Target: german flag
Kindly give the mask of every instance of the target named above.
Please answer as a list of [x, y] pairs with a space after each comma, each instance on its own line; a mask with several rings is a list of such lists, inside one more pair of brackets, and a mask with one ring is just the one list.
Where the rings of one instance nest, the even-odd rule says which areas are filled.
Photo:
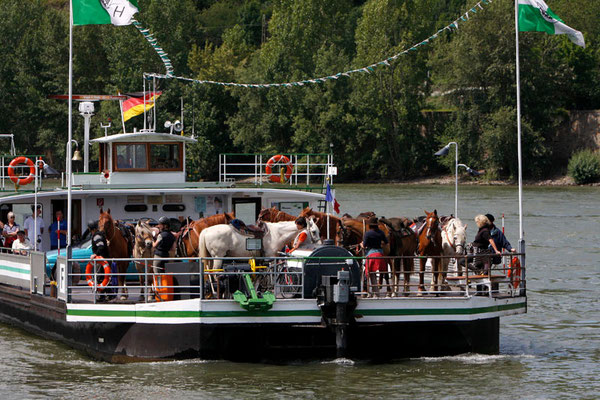
[[[143, 93], [139, 93], [139, 96], [136, 96], [137, 92], [136, 94], [129, 94], [129, 99], [122, 103], [123, 121], [126, 121], [133, 117], [144, 113], [144, 97]], [[153, 93], [149, 93], [145, 95], [145, 101], [146, 111], [154, 107], [155, 101], [163, 92], [155, 92]]]

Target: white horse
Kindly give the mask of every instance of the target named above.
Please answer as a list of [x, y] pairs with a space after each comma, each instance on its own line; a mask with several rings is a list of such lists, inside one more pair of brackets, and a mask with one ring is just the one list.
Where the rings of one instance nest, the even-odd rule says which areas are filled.
[[[145, 221], [139, 220], [135, 227], [135, 237], [133, 251], [133, 258], [153, 258], [153, 254], [152, 247], [157, 233], [157, 229], [153, 228]], [[139, 275], [141, 289], [140, 290], [140, 294], [143, 298], [144, 291], [143, 287], [151, 285], [151, 280], [149, 275], [144, 275], [144, 273], [152, 272], [152, 261], [143, 262], [139, 261], [134, 262]]]
[[[215, 225], [204, 229], [200, 234], [199, 243], [200, 256], [204, 258], [209, 257], [251, 257], [256, 256], [256, 252], [246, 250], [246, 239], [250, 236], [239, 233], [232, 225]], [[268, 230], [262, 239], [263, 253], [265, 257], [275, 257], [286, 243], [293, 239], [299, 232], [294, 221], [285, 221], [276, 223], [265, 222]], [[307, 222], [308, 227], [312, 237], [320, 237], [316, 224]], [[209, 262], [205, 265], [211, 265], [215, 268], [220, 268], [222, 264], [222, 260], [214, 260], [214, 262]]]
[[[463, 225], [459, 218], [453, 218], [448, 221], [442, 229], [442, 238], [443, 256], [454, 256], [466, 254], [465, 246], [466, 244], [466, 234], [467, 224]], [[442, 268], [444, 281], [447, 275], [450, 258], [442, 258]], [[457, 257], [455, 261], [458, 275], [462, 275], [462, 265]]]
[[311, 237], [312, 243], [319, 244], [323, 243], [322, 242], [320, 235], [320, 231], [315, 221], [314, 215], [310, 217], [306, 218], [305, 219], [307, 223], [307, 229]]

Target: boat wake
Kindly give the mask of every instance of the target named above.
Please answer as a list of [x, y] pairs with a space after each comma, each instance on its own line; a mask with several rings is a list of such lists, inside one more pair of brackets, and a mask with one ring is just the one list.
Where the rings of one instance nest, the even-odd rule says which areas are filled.
[[356, 362], [350, 359], [344, 358], [337, 358], [337, 359], [326, 361], [321, 362], [321, 364], [333, 364], [347, 366], [353, 366], [357, 363]]
[[461, 362], [467, 364], [485, 364], [500, 361], [530, 358], [535, 358], [535, 355], [519, 354], [507, 354], [493, 355], [470, 353], [464, 354], [454, 356], [432, 357], [423, 357], [410, 359], [413, 360], [428, 362], [444, 362], [448, 361], [455, 362]]

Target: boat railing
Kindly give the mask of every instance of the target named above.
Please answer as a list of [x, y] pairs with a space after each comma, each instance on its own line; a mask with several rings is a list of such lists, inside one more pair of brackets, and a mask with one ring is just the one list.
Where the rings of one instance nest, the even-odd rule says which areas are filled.
[[[238, 257], [208, 258], [161, 258], [162, 268], [155, 270], [153, 266], [157, 258], [122, 259], [69, 259], [70, 271], [63, 277], [59, 276], [58, 281], [66, 282], [64, 296], [69, 303], [94, 303], [107, 301], [116, 302], [141, 303], [191, 299], [217, 300], [236, 299], [238, 291], [248, 298], [252, 296], [262, 298], [267, 293], [275, 299], [297, 299], [314, 298], [322, 276], [333, 275], [331, 267], [335, 270], [349, 269], [355, 276], [350, 288], [358, 297], [379, 298], [469, 298], [473, 296], [484, 296], [494, 298], [526, 296], [525, 268], [510, 262], [515, 257], [523, 257], [521, 253], [505, 253], [501, 264], [491, 264], [491, 254], [489, 268], [475, 265], [475, 261], [482, 261], [481, 256], [470, 255], [423, 257], [415, 256], [369, 257], [301, 257], [296, 256], [261, 258]], [[437, 259], [450, 261], [448, 270], [439, 272], [440, 279], [437, 285], [432, 282], [432, 266]], [[379, 271], [365, 270], [365, 265], [376, 259], [383, 259], [392, 267]], [[136, 263], [137, 272], [115, 272], [118, 262]], [[110, 278], [106, 278], [103, 261], [111, 267]], [[425, 271], [421, 272], [419, 265], [421, 261], [426, 263]], [[410, 265], [410, 261], [415, 264], [414, 268], [403, 269], [402, 265]], [[64, 266], [66, 262], [59, 257], [58, 265]], [[220, 261], [221, 267], [207, 265]], [[121, 298], [127, 288], [127, 299]], [[118, 277], [125, 278], [119, 285]]]
[[236, 153], [219, 154], [219, 182], [224, 183], [235, 182], [239, 184], [248, 184], [260, 186], [269, 185], [275, 187], [282, 185], [322, 191], [326, 178], [332, 179], [337, 173], [333, 163], [333, 155], [326, 153], [292, 153], [270, 154]]
[[[35, 187], [36, 181], [38, 190], [42, 189], [43, 167], [42, 163], [36, 165], [35, 160], [41, 160], [41, 155], [22, 155], [0, 154], [0, 191], [16, 191], [31, 192], [35, 191]], [[11, 162], [19, 157], [23, 157], [31, 161], [32, 165], [21, 164], [10, 166]], [[37, 182], [35, 178], [37, 174]], [[28, 183], [23, 184], [24, 181]]]
[[13, 250], [9, 248], [0, 247], [0, 284], [29, 289], [31, 293], [44, 295], [45, 270], [46, 260], [45, 253], [31, 250]]

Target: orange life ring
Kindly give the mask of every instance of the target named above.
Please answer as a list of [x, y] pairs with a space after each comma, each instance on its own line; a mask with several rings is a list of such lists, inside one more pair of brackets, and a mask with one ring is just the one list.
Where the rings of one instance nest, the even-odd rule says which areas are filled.
[[[99, 260], [95, 263], [103, 267], [104, 274], [104, 278], [102, 282], [97, 286], [98, 291], [102, 291], [106, 288], [110, 281], [111, 275], [111, 269], [107, 261], [106, 261], [100, 256], [92, 255], [91, 260]], [[90, 287], [94, 287], [95, 283], [93, 277], [94, 265], [95, 264], [91, 261], [86, 265], [86, 278], [87, 282]]]
[[[17, 157], [10, 162], [8, 169], [8, 174], [11, 180], [16, 184], [20, 186], [26, 185], [32, 182], [35, 178], [35, 169], [34, 164], [32, 160], [23, 156], [19, 156], [21, 157]], [[30, 174], [25, 178], [20, 178], [15, 174], [14, 167], [20, 164], [25, 164], [29, 166]]]
[[[267, 175], [269, 175], [269, 181], [277, 183], [283, 183], [288, 182], [290, 178], [293, 171], [292, 163], [288, 157], [284, 155], [275, 155], [268, 160], [266, 166], [265, 170]], [[285, 165], [286, 167], [285, 174], [281, 173], [281, 175], [273, 175], [273, 167], [280, 164]]]
[[512, 281], [513, 288], [518, 288], [520, 284], [521, 272], [521, 266], [519, 258], [515, 256], [516, 257], [513, 257], [510, 264], [510, 268], [507, 275]]

